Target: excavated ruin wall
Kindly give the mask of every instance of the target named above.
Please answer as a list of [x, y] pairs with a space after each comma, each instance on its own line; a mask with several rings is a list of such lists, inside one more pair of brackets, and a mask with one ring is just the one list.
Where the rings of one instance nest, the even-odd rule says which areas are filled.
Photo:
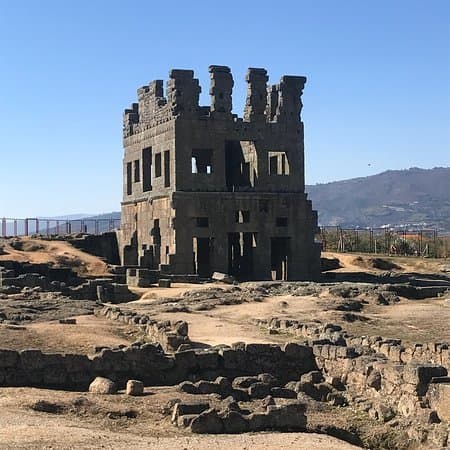
[[133, 311], [126, 310], [124, 311], [117, 307], [105, 306], [95, 311], [95, 315], [104, 317], [111, 320], [115, 320], [120, 322], [139, 327], [141, 330], [151, 342], [160, 344], [164, 351], [169, 353], [177, 351], [181, 345], [190, 343], [188, 335], [188, 324], [184, 321], [157, 321], [144, 314], [139, 314]]
[[23, 386], [85, 390], [96, 376], [108, 377], [123, 386], [130, 378], [142, 380], [146, 385], [172, 385], [187, 380], [212, 380], [219, 376], [236, 377], [270, 372], [284, 382], [295, 379], [301, 375], [317, 368], [311, 347], [295, 344], [287, 344], [283, 346], [268, 344], [246, 344], [199, 351], [189, 350], [169, 355], [165, 353], [155, 344], [145, 344], [141, 346], [132, 346], [121, 349], [105, 349], [93, 356], [74, 354], [45, 354], [38, 350], [0, 350], [0, 386]]
[[365, 347], [383, 355], [391, 361], [398, 363], [406, 364], [412, 361], [438, 364], [443, 366], [450, 372], [450, 343], [444, 343], [435, 342], [427, 343], [419, 343], [412, 345], [402, 345], [401, 339], [394, 339], [377, 336], [352, 336], [345, 332], [341, 327], [334, 324], [305, 323], [295, 320], [274, 318], [269, 320], [256, 320], [255, 323], [261, 326], [274, 330], [291, 334], [301, 338], [308, 339], [311, 344], [323, 342], [324, 343], [335, 343], [342, 345]]
[[450, 365], [448, 345], [444, 343], [418, 344], [411, 347], [403, 347], [398, 339], [384, 339], [380, 336], [368, 337], [350, 337], [339, 326], [331, 324], [303, 323], [293, 320], [275, 319], [258, 321], [259, 325], [266, 326], [273, 330], [284, 331], [307, 339], [313, 350], [317, 365], [323, 372], [345, 388], [349, 401], [367, 412], [374, 418], [386, 421], [398, 414], [407, 417], [413, 417], [424, 423], [433, 423], [437, 410], [440, 420], [448, 421], [448, 416], [445, 412], [450, 401], [450, 377], [447, 377]]

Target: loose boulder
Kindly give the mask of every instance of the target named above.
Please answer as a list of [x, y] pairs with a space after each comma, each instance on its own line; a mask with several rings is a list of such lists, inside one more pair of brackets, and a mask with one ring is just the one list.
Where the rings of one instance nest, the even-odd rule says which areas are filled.
[[99, 394], [113, 394], [117, 393], [117, 387], [116, 383], [111, 380], [107, 378], [101, 377], [96, 377], [89, 387], [89, 392]]
[[196, 417], [191, 423], [191, 430], [193, 433], [204, 434], [221, 434], [224, 430], [224, 426], [222, 420], [218, 415], [216, 409], [210, 409], [205, 411]]
[[132, 396], [138, 396], [143, 395], [144, 391], [144, 385], [142, 381], [134, 380], [128, 380], [126, 387], [126, 394]]

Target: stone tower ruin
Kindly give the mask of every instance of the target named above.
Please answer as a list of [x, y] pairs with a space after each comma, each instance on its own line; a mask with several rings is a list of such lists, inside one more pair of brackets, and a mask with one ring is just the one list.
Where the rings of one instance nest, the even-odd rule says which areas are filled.
[[268, 280], [273, 279], [289, 280], [316, 279], [320, 272], [320, 247], [314, 240], [318, 217], [304, 191], [304, 132], [300, 115], [302, 107], [301, 96], [307, 78], [299, 76], [283, 76], [278, 84], [267, 86], [268, 78], [265, 68], [250, 68], [246, 74], [247, 95], [243, 119], [232, 113], [233, 77], [228, 66], [209, 66], [211, 106], [199, 106], [200, 85], [192, 70], [171, 70], [164, 95], [162, 80], [156, 80], [137, 90], [138, 101], [124, 112], [123, 125], [124, 159], [122, 217], [120, 236], [120, 252], [123, 265], [154, 269], [173, 274], [196, 274], [206, 278], [216, 271], [233, 275], [240, 279]]

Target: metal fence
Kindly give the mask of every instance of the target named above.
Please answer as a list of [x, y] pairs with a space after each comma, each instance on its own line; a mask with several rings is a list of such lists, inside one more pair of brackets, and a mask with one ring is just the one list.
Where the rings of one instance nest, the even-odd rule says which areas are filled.
[[[344, 228], [337, 226], [326, 226], [321, 227], [316, 239], [322, 242], [322, 251], [349, 252], [354, 252], [376, 254], [447, 258], [450, 251], [450, 234], [441, 233], [435, 229], [395, 230], [380, 228], [361, 229], [357, 228]], [[28, 236], [37, 234], [46, 236], [72, 234], [76, 233], [99, 234], [120, 228], [120, 218], [62, 220], [35, 218], [5, 218], [0, 218], [1, 228], [0, 237]]]
[[356, 252], [376, 254], [447, 258], [450, 247], [450, 235], [441, 233], [434, 229], [423, 229], [409, 230], [407, 229], [395, 230], [383, 228], [374, 228], [366, 229], [333, 227], [328, 226], [320, 228], [320, 232], [317, 237], [322, 243], [322, 251], [350, 252]]
[[28, 236], [37, 234], [47, 236], [79, 233], [98, 234], [105, 232], [114, 230], [120, 227], [120, 219], [115, 218], [95, 219], [58, 220], [54, 219], [30, 218], [18, 219], [20, 218], [4, 218], [0, 218], [1, 228], [1, 236], [5, 237]]

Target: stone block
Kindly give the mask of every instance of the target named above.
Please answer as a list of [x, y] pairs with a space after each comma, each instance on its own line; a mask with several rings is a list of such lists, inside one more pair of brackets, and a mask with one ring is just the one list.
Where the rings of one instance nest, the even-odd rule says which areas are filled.
[[218, 415], [216, 409], [208, 409], [197, 416], [191, 423], [190, 428], [193, 433], [204, 434], [219, 434], [224, 431], [224, 427], [222, 419]]
[[21, 350], [20, 353], [21, 367], [26, 371], [29, 371], [43, 369], [45, 366], [45, 361], [42, 353], [40, 350], [32, 349]]
[[19, 355], [17, 351], [4, 349], [0, 349], [0, 368], [10, 368], [15, 367], [18, 363], [20, 359], [19, 360]]
[[290, 404], [277, 406], [277, 405], [267, 407], [268, 422], [270, 427], [282, 431], [292, 430], [301, 431], [305, 430], [307, 421], [305, 414], [306, 406], [302, 403], [292, 403]]
[[223, 364], [223, 368], [233, 370], [245, 368], [247, 364], [247, 359], [245, 351], [241, 350], [227, 349], [222, 349], [218, 352], [220, 353]]
[[404, 381], [408, 383], [416, 385], [421, 384], [425, 385], [429, 383], [433, 377], [439, 377], [447, 375], [447, 369], [444, 367], [437, 364], [425, 363], [410, 363], [405, 366], [403, 377]]
[[190, 415], [197, 415], [209, 409], [210, 407], [209, 403], [205, 402], [193, 402], [189, 403], [181, 402], [177, 402], [174, 406], [172, 413], [172, 422], [176, 422], [177, 418], [181, 416]]
[[285, 398], [292, 399], [297, 398], [297, 394], [295, 390], [279, 387], [272, 387], [270, 391], [270, 395], [275, 398]]
[[324, 378], [322, 372], [318, 371], [312, 371], [305, 374], [301, 375], [300, 381], [303, 382], [307, 382], [315, 384], [318, 383], [322, 382]]
[[158, 281], [158, 286], [164, 288], [170, 288], [171, 286], [171, 281], [170, 279], [166, 279], [160, 278]]
[[117, 393], [117, 387], [116, 383], [111, 380], [107, 378], [101, 377], [96, 377], [93, 382], [89, 386], [89, 392], [97, 394], [113, 394]]
[[307, 346], [295, 343], [290, 342], [290, 343], [285, 344], [283, 350], [287, 358], [291, 359], [300, 360], [312, 358], [312, 349]]
[[240, 388], [245, 389], [249, 388], [252, 384], [256, 383], [259, 381], [257, 377], [251, 376], [240, 376], [233, 379], [232, 386], [235, 388]]
[[249, 424], [247, 420], [238, 411], [230, 410], [225, 412], [222, 416], [223, 430], [224, 433], [231, 434], [243, 433], [244, 432], [249, 431]]
[[197, 366], [198, 366], [200, 370], [207, 369], [215, 369], [218, 367], [219, 363], [219, 353], [216, 351], [203, 351], [201, 352], [197, 352], [196, 357]]
[[430, 403], [433, 409], [435, 409], [437, 413], [440, 420], [444, 422], [450, 423], [450, 381], [445, 383], [433, 383], [430, 387], [428, 395], [430, 399]]
[[214, 382], [202, 380], [196, 383], [195, 384], [195, 385], [199, 394], [205, 394], [220, 393], [221, 391], [220, 386]]
[[128, 380], [126, 386], [126, 394], [132, 396], [138, 396], [143, 395], [144, 391], [144, 384], [142, 381], [136, 380]]
[[249, 388], [248, 389], [248, 393], [251, 398], [254, 398], [261, 399], [265, 397], [270, 394], [271, 390], [271, 388], [270, 384], [261, 382], [258, 382], [251, 384]]

